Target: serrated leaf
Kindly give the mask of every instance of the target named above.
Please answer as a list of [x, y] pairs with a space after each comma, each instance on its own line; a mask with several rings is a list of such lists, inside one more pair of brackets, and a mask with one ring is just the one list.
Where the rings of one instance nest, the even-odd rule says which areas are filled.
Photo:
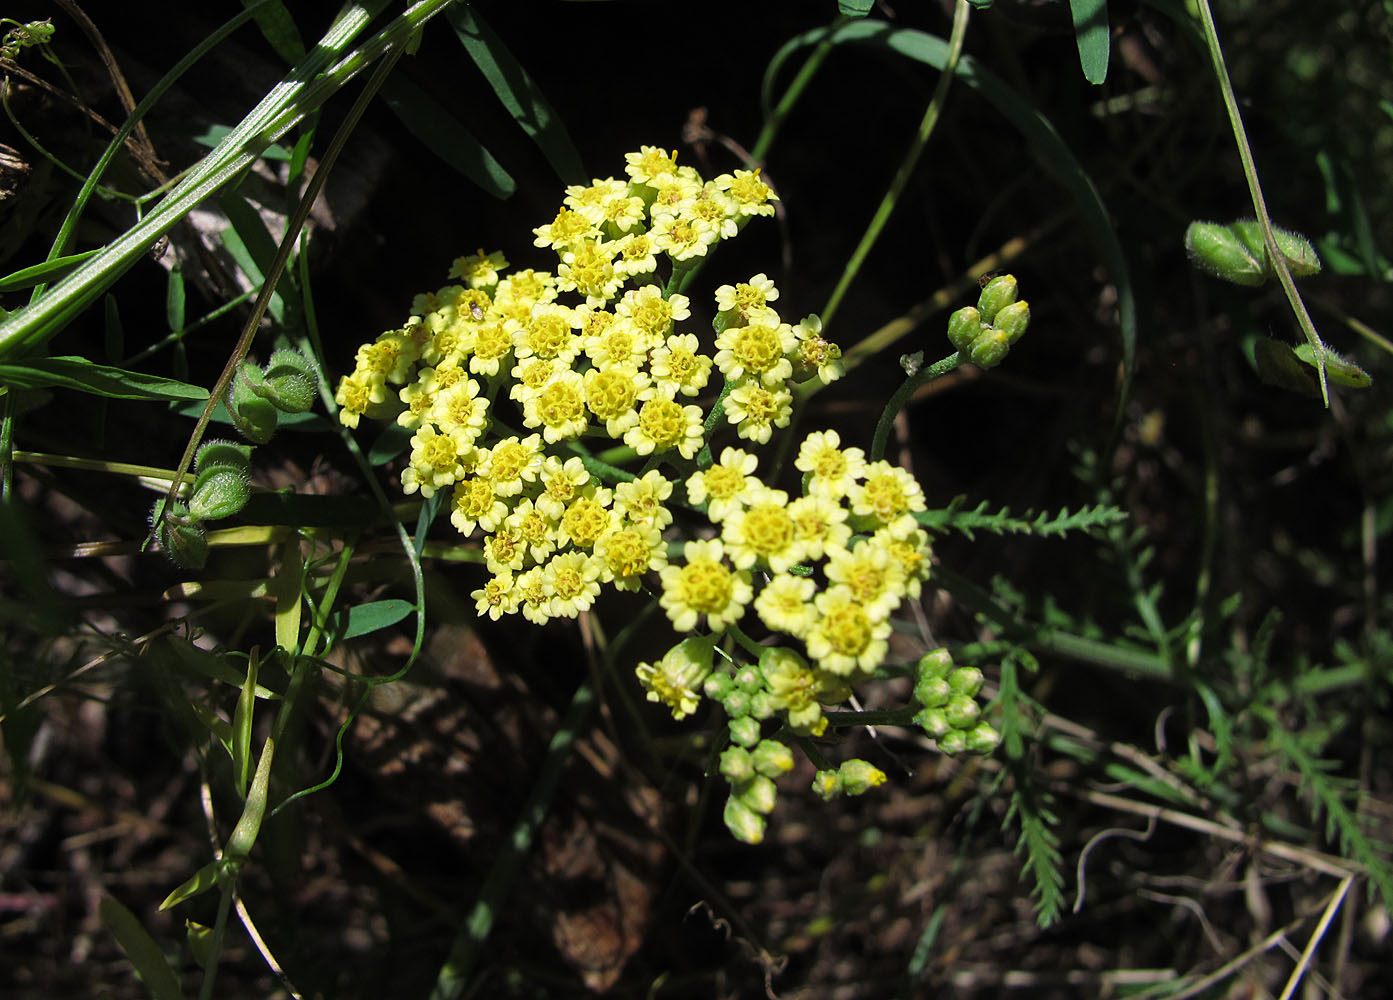
[[105, 895], [99, 905], [100, 916], [138, 973], [155, 1000], [183, 1000], [184, 996], [179, 980], [169, 965], [160, 947], [144, 928], [134, 914], [113, 898]]
[[17, 389], [66, 388], [104, 397], [137, 400], [205, 400], [209, 397], [206, 389], [179, 381], [94, 363], [78, 356], [36, 358], [22, 363], [0, 364], [0, 384]]

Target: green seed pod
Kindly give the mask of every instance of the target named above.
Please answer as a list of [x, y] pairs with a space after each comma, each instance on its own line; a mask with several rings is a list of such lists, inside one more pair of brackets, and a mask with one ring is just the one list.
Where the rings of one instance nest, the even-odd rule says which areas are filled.
[[1019, 300], [1002, 308], [997, 314], [994, 324], [995, 328], [1005, 334], [1008, 344], [1013, 345], [1023, 336], [1029, 324], [1030, 317], [1028, 301]]
[[766, 815], [773, 811], [777, 798], [777, 787], [771, 779], [757, 773], [749, 779], [735, 786], [734, 793], [743, 803], [756, 813]]
[[919, 682], [929, 679], [946, 678], [953, 667], [953, 658], [946, 647], [939, 647], [924, 654], [917, 663], [916, 670], [916, 677]]
[[273, 353], [265, 369], [265, 383], [271, 391], [267, 398], [280, 410], [290, 413], [300, 413], [308, 411], [313, 404], [316, 386], [314, 369], [308, 360], [298, 351], [284, 348]]
[[843, 789], [849, 795], [859, 795], [886, 782], [887, 778], [884, 772], [863, 760], [854, 758], [844, 762], [839, 769]]
[[981, 333], [983, 329], [980, 313], [975, 307], [967, 306], [956, 311], [950, 316], [947, 335], [950, 342], [957, 351], [965, 351]]
[[723, 814], [724, 822], [734, 837], [743, 842], [754, 845], [762, 842], [766, 826], [764, 817], [755, 812], [746, 804], [733, 795], [727, 799]]
[[969, 752], [977, 754], [989, 754], [999, 745], [1001, 736], [990, 724], [981, 721], [977, 726], [965, 733], [965, 740], [966, 748]]
[[261, 370], [244, 361], [238, 368], [227, 393], [226, 405], [235, 426], [246, 438], [257, 444], [267, 443], [274, 434], [278, 419], [278, 412], [273, 404], [262, 396], [265, 380]]
[[774, 778], [791, 770], [794, 766], [794, 758], [789, 746], [777, 740], [763, 739], [754, 749], [751, 756], [755, 771], [769, 778]]
[[152, 526], [159, 545], [180, 567], [191, 569], [202, 569], [206, 562], [207, 552], [206, 534], [202, 525], [182, 502], [175, 501], [163, 516], [159, 516], [163, 508], [163, 499], [155, 502], [151, 515]]
[[[1274, 241], [1285, 259], [1292, 274], [1296, 276], [1305, 276], [1319, 272], [1322, 266], [1313, 247], [1305, 237], [1297, 233], [1273, 226]], [[1255, 220], [1241, 220], [1231, 224], [1229, 228], [1243, 243], [1251, 255], [1264, 262], [1264, 271], [1270, 275], [1269, 259], [1260, 224]]]
[[943, 710], [948, 723], [953, 729], [966, 730], [975, 727], [979, 720], [981, 711], [977, 702], [971, 697], [959, 696], [953, 698]]
[[1247, 287], [1258, 287], [1266, 281], [1268, 276], [1265, 252], [1255, 256], [1233, 230], [1217, 223], [1192, 222], [1187, 228], [1185, 235], [1185, 248], [1194, 266], [1216, 277]]
[[234, 468], [216, 466], [198, 473], [188, 505], [191, 515], [200, 520], [215, 520], [233, 515], [244, 507], [250, 497], [250, 486], [246, 473]]
[[719, 771], [731, 783], [739, 782], [747, 780], [755, 774], [752, 758], [750, 752], [742, 746], [736, 746], [723, 751], [720, 757]]
[[741, 717], [729, 720], [728, 727], [732, 742], [742, 747], [751, 747], [758, 743], [761, 735], [759, 722], [749, 714]]
[[1010, 348], [1006, 334], [999, 330], [992, 328], [984, 331], [968, 348], [968, 358], [974, 364], [983, 369], [990, 369], [1004, 360]]
[[195, 471], [200, 473], [216, 468], [223, 468], [241, 472], [245, 475], [250, 475], [250, 466], [251, 446], [238, 444], [233, 442], [221, 440], [211, 440], [200, 446], [195, 459]]
[[983, 684], [984, 680], [983, 672], [978, 668], [969, 666], [962, 666], [955, 669], [948, 678], [948, 685], [953, 695], [971, 698], [976, 696]]
[[983, 322], [989, 325], [994, 325], [998, 311], [1016, 301], [1018, 291], [1017, 280], [1013, 275], [1007, 274], [992, 278], [982, 289], [977, 307]]

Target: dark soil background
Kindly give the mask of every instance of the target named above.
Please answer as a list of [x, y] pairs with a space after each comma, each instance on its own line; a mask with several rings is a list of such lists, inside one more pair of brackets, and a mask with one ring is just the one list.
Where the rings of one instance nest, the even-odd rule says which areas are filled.
[[[1131, 512], [1167, 626], [1186, 618], [1207, 565], [1207, 610], [1238, 596], [1200, 665], [1220, 685], [1268, 612], [1280, 610], [1273, 671], [1335, 662], [1338, 645], [1386, 650], [1389, 570], [1376, 551], [1393, 521], [1387, 357], [1336, 321], [1341, 312], [1389, 330], [1388, 276], [1332, 267], [1304, 285], [1326, 339], [1374, 372], [1375, 388], [1320, 404], [1264, 385], [1243, 353], [1245, 337], [1299, 338], [1281, 291], [1222, 286], [1190, 269], [1181, 242], [1188, 220], [1248, 216], [1248, 196], [1200, 39], [1147, 3], [1112, 2], [1113, 62], [1105, 87], [1083, 81], [1064, 2], [1002, 0], [972, 20], [967, 49], [1047, 115], [1103, 194], [1132, 270], [1140, 329], [1131, 395], [1114, 431], [1122, 375], [1116, 288], [1068, 197], [1024, 142], [979, 95], [959, 85], [903, 201], [828, 333], [845, 347], [898, 316], [1015, 236], [1029, 246], [1010, 266], [1032, 308], [1032, 329], [998, 370], [961, 372], [916, 400], [896, 427], [895, 451], [940, 507], [959, 495], [1024, 512], [1111, 501]], [[1068, 894], [1084, 904], [1047, 931], [1037, 925], [996, 760], [947, 760], [905, 730], [853, 735], [836, 754], [870, 758], [891, 780], [866, 797], [824, 804], [807, 790], [810, 766], [785, 779], [765, 843], [750, 848], [726, 834], [700, 723], [674, 724], [642, 705], [650, 733], [634, 732], [622, 703], [638, 690], [622, 669], [568, 768], [560, 793], [486, 946], [468, 995], [511, 997], [1059, 997], [1132, 995], [1191, 969], [1207, 973], [1325, 902], [1332, 880], [1203, 834], [1100, 808], [1083, 791], [1119, 791], [1108, 774], [1041, 747], [1034, 761], [1054, 795]], [[348, 735], [339, 781], [269, 822], [239, 885], [250, 915], [297, 991], [327, 998], [426, 996], [537, 775], [550, 737], [594, 657], [593, 631], [474, 619], [477, 568], [427, 564], [432, 605], [428, 654], [406, 680], [382, 689]], [[104, 893], [133, 910], [197, 985], [181, 921], [213, 922], [214, 893], [160, 915], [158, 901], [212, 857], [198, 759], [166, 710], [176, 647], [136, 643], [173, 613], [158, 595], [188, 575], [152, 554], [49, 561], [49, 606], [2, 570], [8, 703], [54, 682], [32, 713], [26, 758], [0, 775], [0, 996], [147, 996], [96, 912]], [[492, 200], [430, 153], [378, 102], [338, 162], [313, 239], [313, 290], [332, 378], [351, 367], [356, 345], [401, 322], [414, 294], [440, 285], [454, 256], [502, 248], [515, 266], [549, 266], [530, 230], [553, 217], [563, 184], [503, 110], [440, 18], [397, 70], [451, 108], [518, 181], [512, 199]], [[741, 166], [722, 140], [749, 148], [761, 128], [760, 76], [780, 44], [836, 15], [824, 3], [481, 3], [476, 6], [553, 103], [594, 177], [621, 174], [625, 151], [660, 144], [710, 175]], [[1359, 192], [1372, 248], [1389, 246], [1390, 25], [1376, 3], [1219, 2], [1220, 29], [1275, 219], [1360, 259], [1349, 192]], [[785, 126], [765, 166], [783, 208], [719, 253], [692, 299], [704, 311], [714, 285], [764, 270], [778, 282], [785, 317], [819, 311], [894, 172], [937, 79], [926, 67], [851, 49], [834, 54]], [[1101, 639], [1138, 627], [1116, 550], [1099, 541], [944, 537], [936, 559], [981, 586], [1004, 580], [1036, 621], [1060, 608]], [[1039, 649], [1029, 691], [1089, 745], [1131, 747], [1169, 763], [1209, 721], [1184, 685], [1161, 685]], [[150, 495], [89, 473], [24, 466], [15, 480], [28, 520], [7, 522], [7, 559], [29, 560], [79, 542], [140, 539]], [[190, 73], [147, 124], [171, 175], [201, 155], [193, 135], [240, 119], [285, 69], [248, 28]], [[176, 463], [192, 423], [147, 404], [101, 406], [57, 395], [19, 421], [17, 447], [167, 467]], [[239, 5], [87, 4], [137, 97]], [[908, 353], [947, 354], [943, 314], [821, 395], [805, 419], [863, 447]], [[1, 209], [0, 270], [42, 260], [76, 187], [9, 130], [2, 136], [33, 168]], [[1383, 683], [1345, 709], [1337, 769], [1363, 782], [1382, 831], [1393, 818]], [[256, 455], [266, 485], [365, 494], [334, 435], [285, 433]], [[85, 171], [106, 137], [71, 108], [13, 77], [13, 112], [57, 156]], [[1386, 916], [1350, 897], [1343, 997], [1393, 996]], [[54, 17], [60, 52], [85, 103], [113, 122], [123, 117], [92, 47], [56, 6], [17, 3], [7, 17]], [[135, 266], [113, 293], [130, 346], [164, 334], [166, 268], [154, 259]], [[991, 637], [971, 613], [931, 587], [894, 651], [912, 660], [926, 645]], [[211, 385], [245, 316], [233, 311], [148, 368]], [[329, 774], [343, 709], [329, 673], [286, 788]], [[1264, 811], [1316, 830], [1288, 774], [1264, 774], [1257, 749], [1239, 813], [1255, 830]], [[216, 996], [288, 996], [235, 920]], [[261, 607], [200, 618], [201, 628], [234, 649], [275, 644]], [[1294, 961], [1276, 949], [1206, 996], [1276, 996]], [[405, 631], [350, 644], [346, 667], [390, 674], [411, 647]], [[351, 581], [355, 598], [406, 596], [404, 566], [385, 553]], [[77, 320], [52, 351], [105, 358], [102, 309]], [[946, 37], [950, 6], [895, 3], [875, 15]], [[96, 203], [78, 242], [96, 247], [131, 223], [128, 208]], [[264, 550], [217, 552], [206, 578], [264, 576]], [[591, 627], [613, 637], [640, 609], [621, 599], [603, 601]], [[337, 5], [293, 4], [304, 38], [317, 38]], [[625, 657], [653, 658], [671, 641], [660, 619]], [[891, 683], [864, 693], [867, 708], [901, 703], [907, 692]], [[191, 317], [223, 301], [211, 283], [191, 289]], [[323, 138], [347, 109], [356, 85], [324, 110]], [[142, 191], [150, 184], [122, 161], [112, 183]], [[93, 654], [96, 633], [117, 653], [70, 680]], [[23, 65], [62, 87], [54, 69], [29, 57]]]

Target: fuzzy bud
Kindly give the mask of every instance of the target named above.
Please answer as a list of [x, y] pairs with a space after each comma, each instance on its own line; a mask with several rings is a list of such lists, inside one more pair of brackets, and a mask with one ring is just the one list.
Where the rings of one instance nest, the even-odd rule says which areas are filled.
[[751, 809], [757, 813], [766, 815], [773, 811], [777, 798], [777, 787], [771, 779], [762, 775], [756, 774], [747, 781], [740, 783], [735, 789], [734, 794]]
[[731, 740], [742, 747], [753, 747], [760, 739], [760, 724], [755, 718], [749, 715], [729, 720], [728, 727]]
[[231, 418], [238, 431], [257, 445], [267, 443], [275, 433], [278, 419], [278, 412], [274, 405], [264, 397], [265, 379], [263, 373], [252, 364], [244, 362], [238, 367], [228, 391], [225, 402]]
[[1011, 274], [996, 276], [982, 288], [977, 307], [981, 320], [988, 325], [995, 325], [997, 315], [1000, 310], [1016, 301], [1018, 292], [1017, 279]]
[[735, 838], [743, 842], [754, 845], [762, 842], [766, 826], [765, 818], [757, 813], [733, 794], [727, 800], [723, 814], [725, 824]]
[[951, 344], [959, 352], [966, 351], [971, 344], [983, 332], [983, 325], [979, 311], [975, 307], [967, 306], [956, 311], [950, 315], [947, 334]]
[[1029, 303], [1023, 299], [1002, 308], [997, 314], [994, 324], [995, 328], [1005, 335], [1008, 344], [1014, 345], [1025, 333], [1030, 321]]
[[246, 473], [238, 469], [221, 466], [214, 466], [199, 473], [194, 484], [188, 506], [191, 515], [198, 520], [215, 520], [233, 515], [244, 507], [250, 496], [250, 487]]
[[755, 772], [751, 755], [749, 751], [743, 747], [735, 746], [721, 752], [719, 768], [722, 776], [732, 783], [744, 781], [754, 776]]
[[999, 330], [992, 328], [984, 331], [970, 346], [967, 353], [969, 360], [980, 368], [987, 369], [994, 367], [1004, 359], [1009, 351], [1010, 345], [1006, 334]]
[[161, 515], [165, 501], [160, 500], [155, 503], [151, 516], [152, 525], [159, 545], [180, 567], [191, 569], [200, 569], [205, 565], [208, 545], [204, 528], [184, 504], [176, 501]]
[[270, 391], [267, 398], [276, 408], [289, 413], [303, 413], [310, 409], [314, 401], [316, 381], [313, 365], [298, 351], [287, 348], [273, 352], [265, 370], [265, 385]]
[[767, 739], [760, 741], [751, 754], [754, 770], [770, 779], [791, 771], [795, 764], [792, 752], [787, 745], [777, 740]]
[[851, 795], [859, 795], [886, 782], [887, 778], [884, 772], [863, 760], [853, 758], [844, 762], [839, 769], [843, 791]]
[[1187, 228], [1185, 235], [1185, 247], [1193, 265], [1217, 278], [1248, 287], [1258, 287], [1267, 280], [1266, 253], [1255, 256], [1229, 227], [1216, 223], [1193, 222]]

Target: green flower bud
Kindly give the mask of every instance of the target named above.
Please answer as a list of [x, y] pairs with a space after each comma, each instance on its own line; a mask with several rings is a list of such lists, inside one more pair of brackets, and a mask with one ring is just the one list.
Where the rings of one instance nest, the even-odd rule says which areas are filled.
[[1006, 334], [999, 330], [992, 328], [984, 331], [968, 348], [968, 358], [974, 364], [983, 369], [989, 369], [1000, 363], [1007, 355], [1010, 345]]
[[215, 520], [233, 515], [243, 508], [250, 497], [250, 487], [246, 473], [240, 470], [225, 467], [215, 466], [199, 473], [194, 484], [188, 507], [193, 517], [200, 520]]
[[163, 515], [159, 516], [164, 504], [164, 500], [157, 500], [152, 510], [151, 520], [157, 542], [173, 561], [183, 568], [200, 569], [205, 565], [208, 549], [205, 530], [199, 520], [193, 517], [187, 507], [176, 500]]
[[251, 446], [238, 444], [233, 442], [221, 440], [213, 440], [207, 442], [200, 447], [196, 455], [194, 468], [199, 473], [215, 468], [223, 468], [239, 471], [246, 475], [250, 475], [250, 466]]
[[1018, 300], [1003, 308], [998, 312], [994, 324], [995, 328], [1005, 334], [1008, 344], [1014, 345], [1024, 334], [1029, 324], [1030, 317], [1028, 301]]
[[723, 701], [734, 689], [733, 682], [730, 675], [724, 672], [719, 672], [708, 675], [703, 684], [703, 689], [706, 696], [717, 701]]
[[827, 802], [842, 795], [842, 781], [840, 773], [834, 770], [823, 770], [817, 772], [812, 783], [812, 790]]
[[912, 720], [922, 728], [931, 737], [937, 739], [941, 737], [952, 729], [944, 710], [940, 708], [926, 708], [915, 715]]
[[764, 679], [756, 667], [747, 665], [739, 669], [735, 674], [734, 681], [736, 687], [743, 691], [752, 693], [760, 689], [764, 683]]
[[982, 289], [977, 307], [983, 322], [989, 325], [995, 325], [998, 312], [1006, 306], [1015, 302], [1018, 294], [1017, 280], [1013, 275], [1007, 274], [992, 278]]
[[939, 647], [924, 654], [916, 665], [916, 676], [919, 681], [929, 678], [946, 678], [953, 667], [953, 658], [946, 647]]
[[962, 730], [951, 730], [937, 739], [938, 750], [943, 753], [950, 756], [955, 756], [964, 752], [967, 748], [968, 742], [967, 736]]
[[770, 778], [774, 778], [791, 770], [794, 766], [793, 754], [787, 745], [777, 740], [763, 739], [752, 752], [753, 768], [759, 773]]
[[729, 716], [733, 718], [747, 717], [750, 713], [751, 705], [751, 698], [748, 693], [738, 690], [733, 690], [730, 694], [722, 700], [722, 704]]
[[761, 689], [751, 696], [750, 707], [750, 716], [754, 719], [762, 721], [774, 716], [776, 708], [774, 699], [769, 691]]
[[1211, 275], [1236, 284], [1251, 287], [1261, 286], [1267, 279], [1266, 254], [1261, 252], [1256, 256], [1230, 228], [1217, 223], [1193, 222], [1186, 228], [1185, 247], [1193, 265]]
[[732, 794], [727, 800], [723, 814], [725, 824], [735, 838], [743, 842], [754, 845], [762, 842], [766, 826], [765, 819]]
[[914, 701], [925, 708], [940, 708], [946, 705], [953, 693], [949, 681], [943, 678], [932, 678], [922, 680], [915, 685], [913, 692]]
[[760, 740], [761, 730], [759, 722], [751, 716], [747, 715], [741, 717], [730, 719], [728, 725], [731, 741], [742, 747], [752, 747]]
[[979, 754], [989, 754], [999, 745], [1001, 736], [990, 724], [981, 721], [978, 725], [964, 734], [966, 748], [968, 752]]
[[741, 782], [753, 777], [755, 773], [750, 752], [742, 746], [736, 746], [727, 749], [721, 753], [719, 768], [722, 775], [731, 783]]
[[965, 351], [973, 341], [981, 334], [983, 327], [979, 310], [974, 307], [968, 306], [955, 311], [950, 317], [948, 327], [948, 338], [956, 351]]
[[859, 795], [886, 782], [887, 778], [884, 772], [863, 760], [853, 758], [844, 762], [839, 769], [843, 789], [849, 795]]
[[227, 393], [225, 402], [234, 425], [247, 439], [259, 444], [267, 443], [274, 434], [278, 419], [278, 412], [273, 404], [263, 397], [262, 391], [265, 386], [265, 379], [261, 371], [250, 363], [244, 362], [238, 367]]
[[313, 365], [297, 350], [283, 349], [274, 352], [265, 369], [265, 384], [270, 391], [267, 397], [279, 410], [291, 413], [300, 413], [308, 411], [314, 403], [316, 380]]
[[757, 813], [766, 815], [772, 812], [777, 800], [777, 787], [771, 779], [762, 775], [757, 774], [735, 787], [734, 794], [745, 804]]
[[984, 681], [984, 676], [981, 670], [975, 667], [963, 666], [955, 669], [948, 677], [948, 685], [954, 695], [969, 697], [975, 697], [980, 690]]
[[979, 720], [981, 711], [977, 702], [971, 697], [958, 696], [953, 698], [943, 710], [950, 726], [955, 729], [964, 730], [974, 727]]

